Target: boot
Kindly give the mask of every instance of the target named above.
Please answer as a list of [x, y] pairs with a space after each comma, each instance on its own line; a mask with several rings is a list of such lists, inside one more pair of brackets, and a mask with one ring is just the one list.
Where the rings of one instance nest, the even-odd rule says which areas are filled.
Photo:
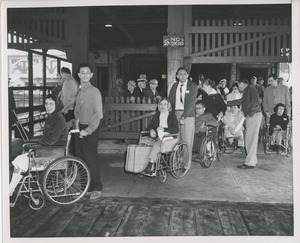
[[267, 152], [271, 153], [274, 152], [274, 146], [276, 145], [270, 145], [267, 151]]
[[278, 152], [279, 146], [278, 145], [274, 145], [273, 147], [273, 151]]

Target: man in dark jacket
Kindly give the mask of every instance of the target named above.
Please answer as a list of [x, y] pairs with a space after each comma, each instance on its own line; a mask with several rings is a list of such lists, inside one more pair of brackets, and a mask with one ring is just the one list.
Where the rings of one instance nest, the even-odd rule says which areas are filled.
[[188, 74], [186, 69], [182, 67], [179, 67], [176, 73], [176, 80], [179, 82], [174, 83], [170, 91], [169, 95], [169, 99], [172, 105], [172, 108], [176, 115], [180, 125], [180, 138], [187, 144], [189, 151], [189, 168], [191, 164], [193, 142], [194, 138], [195, 122], [195, 106], [198, 89], [197, 91], [197, 85], [192, 81], [188, 79]]
[[261, 106], [259, 100], [259, 96], [257, 91], [254, 86], [249, 85], [249, 81], [246, 79], [241, 79], [238, 83], [239, 88], [242, 93], [243, 91], [243, 96], [241, 102], [242, 108], [241, 108], [244, 114], [245, 118], [246, 131], [245, 134], [245, 142], [247, 154], [244, 164], [237, 166], [238, 168], [243, 169], [250, 169], [254, 168], [257, 164], [257, 148], [259, 131], [262, 118]]

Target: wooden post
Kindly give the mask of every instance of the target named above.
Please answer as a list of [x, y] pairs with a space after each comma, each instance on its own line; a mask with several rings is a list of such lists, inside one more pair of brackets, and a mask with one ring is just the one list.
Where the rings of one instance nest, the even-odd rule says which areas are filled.
[[[183, 63], [184, 53], [184, 48], [182, 47], [166, 47], [168, 48], [167, 55], [167, 72], [168, 95], [172, 86], [175, 81], [175, 77], [176, 71]], [[184, 33], [184, 10], [183, 6], [182, 6], [170, 5], [172, 6], [168, 6], [168, 36], [183, 35]]]
[[[89, 51], [88, 43], [89, 23], [88, 25], [89, 18], [88, 11], [88, 7], [76, 7], [72, 8], [66, 8], [65, 10], [68, 17], [65, 28], [66, 34], [67, 43], [71, 43], [71, 47], [67, 49], [67, 59], [71, 61], [73, 65], [72, 68], [72, 73], [75, 78], [77, 78], [78, 69], [81, 63], [88, 63], [88, 49]], [[93, 69], [95, 67], [90, 67]]]

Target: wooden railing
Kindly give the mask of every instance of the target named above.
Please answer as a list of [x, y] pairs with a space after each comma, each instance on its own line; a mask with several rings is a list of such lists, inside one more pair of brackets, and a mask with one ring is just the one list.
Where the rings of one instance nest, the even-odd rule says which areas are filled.
[[157, 104], [153, 104], [150, 99], [146, 100], [144, 97], [142, 101], [138, 98], [136, 102], [130, 102], [128, 97], [126, 100], [124, 97], [118, 98], [106, 97], [103, 107], [104, 107], [104, 116], [101, 122], [101, 128], [99, 134], [99, 138], [108, 139], [138, 139], [139, 135], [142, 130], [145, 130], [152, 117], [155, 113], [157, 108]]
[[228, 62], [291, 62], [291, 23], [286, 19], [240, 19], [206, 20], [202, 19], [195, 21], [193, 25], [186, 28], [187, 46], [185, 56], [191, 58], [191, 63]]

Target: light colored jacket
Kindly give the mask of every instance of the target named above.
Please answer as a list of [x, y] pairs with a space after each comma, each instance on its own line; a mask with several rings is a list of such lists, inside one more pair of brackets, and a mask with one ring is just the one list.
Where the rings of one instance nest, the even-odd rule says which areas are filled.
[[77, 81], [74, 79], [72, 75], [69, 75], [64, 82], [63, 85], [61, 92], [61, 98], [63, 102], [64, 108], [63, 107], [63, 112], [67, 113], [69, 109], [70, 110], [74, 110], [76, 98], [78, 90], [79, 85]]
[[273, 108], [274, 110], [275, 105], [279, 103], [283, 103], [286, 106], [287, 114], [289, 117], [291, 113], [291, 102], [290, 93], [288, 87], [284, 85], [279, 84], [277, 87], [270, 86], [266, 87], [264, 91], [263, 106], [264, 112], [269, 112], [272, 114], [274, 113]]

